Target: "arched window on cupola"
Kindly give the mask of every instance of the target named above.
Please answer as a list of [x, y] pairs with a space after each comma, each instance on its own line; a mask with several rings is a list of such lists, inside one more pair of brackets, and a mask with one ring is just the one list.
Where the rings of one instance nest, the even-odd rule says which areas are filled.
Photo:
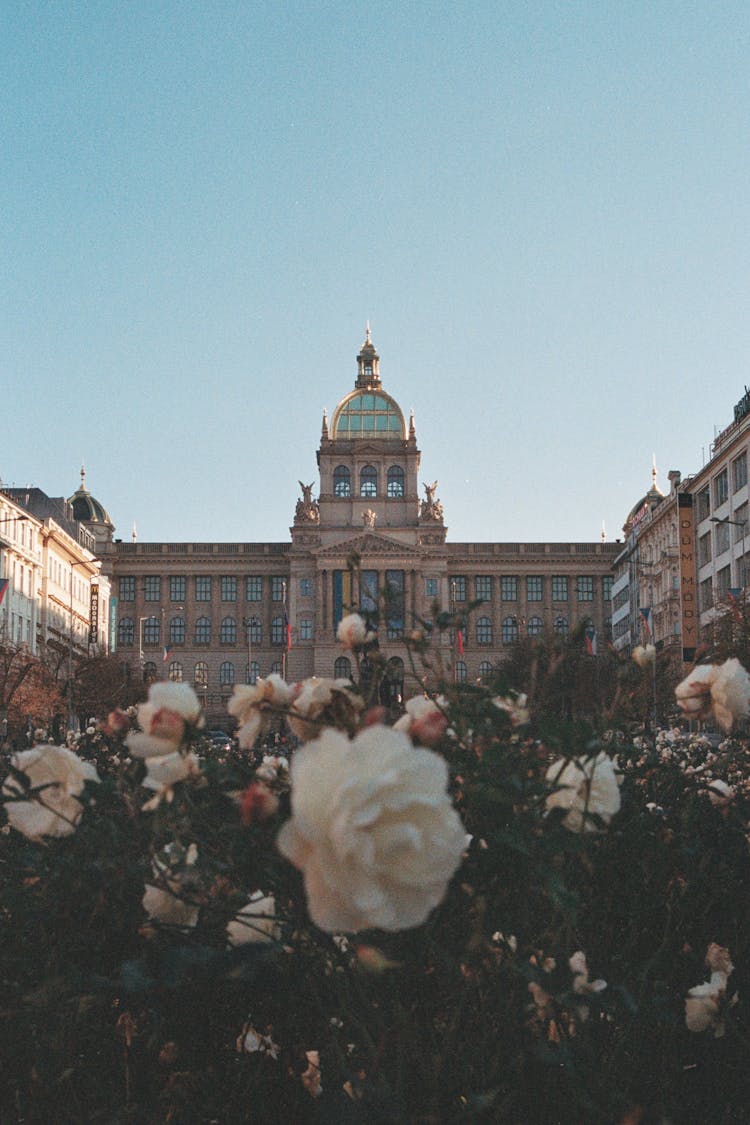
[[366, 498], [377, 497], [377, 469], [371, 465], [364, 465], [360, 471], [360, 496]]
[[344, 465], [339, 465], [334, 469], [333, 478], [333, 492], [335, 497], [346, 497], [350, 496], [351, 488], [350, 482], [351, 478], [350, 471], [348, 467]]
[[389, 467], [387, 474], [387, 496], [391, 498], [400, 498], [404, 496], [404, 471], [402, 467], [397, 465], [393, 465]]

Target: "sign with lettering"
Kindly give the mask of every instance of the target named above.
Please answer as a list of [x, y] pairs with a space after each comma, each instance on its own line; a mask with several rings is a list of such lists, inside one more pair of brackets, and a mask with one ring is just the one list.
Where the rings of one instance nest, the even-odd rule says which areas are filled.
[[96, 644], [98, 640], [99, 608], [99, 586], [93, 583], [90, 588], [89, 631], [88, 644]]
[[693, 663], [698, 639], [698, 612], [697, 581], [695, 561], [693, 496], [686, 493], [678, 493], [678, 518], [680, 577], [680, 606], [682, 645], [682, 658], [684, 663]]

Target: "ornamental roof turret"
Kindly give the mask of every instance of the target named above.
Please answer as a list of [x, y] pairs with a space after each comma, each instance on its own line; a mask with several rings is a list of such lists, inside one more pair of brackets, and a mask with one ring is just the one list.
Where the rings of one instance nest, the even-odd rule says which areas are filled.
[[365, 340], [357, 357], [358, 374], [355, 386], [359, 389], [380, 388], [379, 363], [379, 356], [372, 342], [369, 321], [366, 325], [366, 335]]
[[108, 513], [102, 504], [90, 493], [85, 484], [85, 467], [81, 467], [81, 486], [68, 500], [72, 507], [74, 518], [85, 523], [99, 525], [111, 532], [114, 531], [114, 526]]
[[372, 342], [368, 321], [365, 340], [357, 357], [358, 370], [354, 390], [339, 402], [333, 414], [330, 425], [330, 439], [354, 440], [373, 439], [393, 441], [406, 441], [407, 432], [403, 414], [395, 400], [382, 389], [379, 370], [379, 357]]

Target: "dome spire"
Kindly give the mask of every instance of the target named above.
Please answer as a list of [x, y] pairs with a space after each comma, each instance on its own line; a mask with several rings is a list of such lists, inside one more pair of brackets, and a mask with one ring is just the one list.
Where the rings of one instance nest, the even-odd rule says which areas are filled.
[[366, 335], [365, 340], [357, 357], [358, 372], [355, 387], [359, 389], [371, 389], [380, 387], [379, 362], [379, 356], [372, 342], [369, 319], [366, 324]]
[[86, 473], [84, 464], [82, 464], [80, 472], [81, 481], [80, 486], [80, 491], [83, 492], [89, 491], [86, 488], [85, 481]]

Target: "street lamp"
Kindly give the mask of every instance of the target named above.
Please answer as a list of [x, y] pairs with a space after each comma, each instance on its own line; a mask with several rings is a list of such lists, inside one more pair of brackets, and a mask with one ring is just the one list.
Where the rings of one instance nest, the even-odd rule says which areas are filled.
[[246, 629], [247, 647], [247, 658], [248, 662], [247, 671], [247, 679], [248, 683], [252, 683], [252, 659], [252, 631], [253, 618], [243, 617], [243, 625]]

